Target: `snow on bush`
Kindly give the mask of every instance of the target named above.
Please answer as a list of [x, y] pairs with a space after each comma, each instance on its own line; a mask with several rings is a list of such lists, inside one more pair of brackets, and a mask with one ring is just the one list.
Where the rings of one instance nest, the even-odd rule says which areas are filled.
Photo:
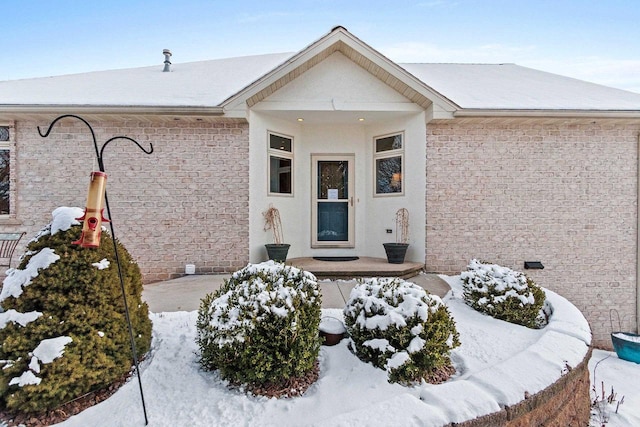
[[[103, 234], [101, 247], [89, 249], [70, 243], [79, 239], [82, 227], [75, 218], [82, 216], [83, 209], [62, 207], [54, 210], [52, 222], [41, 230], [27, 245], [27, 251], [21, 256], [18, 268], [8, 270], [0, 295], [0, 409], [29, 413], [53, 409], [64, 403], [87, 393], [110, 385], [130, 372], [132, 358], [119, 278], [117, 269], [106, 267], [115, 260], [113, 241], [107, 233]], [[123, 278], [138, 352], [141, 356], [149, 349], [151, 337], [151, 325], [146, 304], [141, 302], [142, 280], [138, 266], [123, 246], [117, 243], [122, 266]]]
[[468, 271], [462, 272], [461, 277], [463, 284], [463, 297], [466, 303], [476, 310], [498, 319], [532, 328], [538, 328], [544, 326], [548, 313], [542, 310], [545, 305], [545, 295], [543, 290], [522, 273], [494, 264], [482, 263], [475, 259], [468, 264]]
[[415, 284], [394, 278], [381, 278], [379, 279], [368, 279], [354, 288], [344, 309], [345, 324], [352, 341], [350, 347], [360, 359], [388, 372], [390, 381], [406, 384], [416, 383], [424, 379], [432, 381], [442, 380], [442, 372], [452, 372], [449, 352], [460, 344], [454, 320], [439, 297], [427, 294], [425, 290]]
[[206, 369], [219, 371], [222, 377], [236, 383], [257, 385], [299, 377], [311, 371], [318, 356], [320, 343], [318, 332], [321, 303], [318, 283], [311, 273], [271, 261], [260, 264], [250, 264], [233, 274], [218, 291], [208, 295], [201, 301], [197, 323], [197, 343], [200, 349], [200, 363]]

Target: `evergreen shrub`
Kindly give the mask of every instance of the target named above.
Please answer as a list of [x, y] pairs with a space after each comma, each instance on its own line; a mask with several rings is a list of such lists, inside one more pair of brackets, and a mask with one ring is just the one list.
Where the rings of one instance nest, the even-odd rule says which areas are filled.
[[461, 277], [463, 284], [463, 297], [466, 303], [476, 310], [498, 319], [532, 328], [538, 328], [544, 326], [548, 312], [543, 310], [549, 308], [545, 304], [545, 292], [524, 274], [495, 264], [483, 263], [475, 259], [468, 264], [468, 271], [462, 272]]
[[[0, 296], [0, 366], [0, 406], [12, 411], [37, 412], [52, 409], [91, 391], [103, 388], [126, 375], [131, 369], [132, 355], [129, 335], [115, 259], [112, 238], [106, 233], [102, 233], [102, 242], [99, 248], [84, 248], [70, 243], [79, 239], [82, 226], [72, 219], [81, 216], [83, 211], [78, 208], [58, 208], [53, 212], [54, 220], [31, 241], [17, 268], [8, 271]], [[118, 242], [118, 248], [138, 354], [145, 354], [150, 347], [151, 327], [147, 305], [141, 301], [142, 281], [138, 266], [123, 246]]]
[[230, 279], [225, 281], [219, 290], [206, 296], [201, 302], [198, 313], [197, 326], [197, 341], [200, 351], [200, 363], [206, 370], [219, 370], [221, 377], [234, 383], [258, 386], [268, 383], [281, 383], [288, 379], [301, 377], [312, 371], [319, 353], [320, 343], [318, 327], [320, 319], [321, 299], [316, 277], [310, 273], [272, 261], [259, 264], [250, 264], [233, 274]]
[[412, 283], [396, 278], [366, 279], [354, 288], [344, 309], [345, 324], [352, 341], [349, 346], [360, 359], [388, 372], [389, 381], [408, 385], [425, 380], [433, 382], [435, 378], [444, 379], [441, 373], [446, 372], [446, 378], [453, 371], [450, 358], [450, 351], [460, 345], [459, 336], [454, 321], [445, 305], [438, 296], [430, 295], [422, 288]]

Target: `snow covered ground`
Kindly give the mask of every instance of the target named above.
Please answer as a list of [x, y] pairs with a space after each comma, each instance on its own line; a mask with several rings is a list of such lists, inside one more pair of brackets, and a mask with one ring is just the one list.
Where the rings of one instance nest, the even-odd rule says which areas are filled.
[[[592, 387], [595, 387], [600, 396], [603, 382], [606, 396], [610, 395], [612, 387], [617, 397], [617, 401], [607, 405], [604, 414], [610, 418], [606, 426], [640, 426], [640, 364], [619, 359], [615, 352], [594, 349], [589, 365]], [[598, 426], [602, 425], [596, 422], [602, 418], [598, 412], [592, 415], [592, 426]], [[619, 407], [618, 413], [615, 413], [617, 404], [624, 396], [624, 401]], [[592, 390], [592, 401], [595, 395]]]
[[[320, 373], [318, 381], [300, 398], [280, 399], [249, 396], [241, 390], [233, 389], [215, 373], [202, 371], [197, 361], [196, 326], [197, 311], [153, 313], [153, 346], [140, 368], [150, 426], [302, 426], [355, 426], [368, 425], [436, 426], [459, 422], [495, 412], [545, 388], [583, 360], [591, 340], [588, 324], [580, 312], [565, 299], [550, 291], [545, 291], [553, 313], [545, 329], [534, 330], [496, 320], [475, 311], [463, 302], [461, 276], [441, 276], [452, 288], [444, 300], [456, 321], [461, 343], [451, 354], [456, 372], [449, 382], [439, 385], [421, 384], [411, 388], [387, 383], [387, 373], [357, 359], [348, 349], [346, 340], [333, 347], [322, 347], [320, 354]], [[640, 390], [637, 385], [640, 374], [640, 365], [619, 360], [614, 353], [595, 350], [589, 368], [598, 391], [603, 381], [607, 396], [614, 387], [619, 401], [625, 400], [616, 414], [616, 402], [602, 405], [602, 409], [594, 414], [592, 425], [599, 425], [608, 417], [610, 426], [640, 426]], [[66, 426], [126, 426], [145, 425], [137, 381], [131, 380], [108, 399], [58, 425]], [[15, 271], [4, 280], [0, 301], [10, 295], [18, 297], [38, 271], [56, 260], [45, 248], [43, 258], [34, 256], [25, 270]], [[39, 362], [47, 363], [63, 354], [62, 349], [70, 337], [45, 341], [35, 349], [30, 371], [39, 372]], [[79, 215], [70, 207], [54, 211], [54, 223], [42, 233], [63, 229], [55, 220], [62, 218], [64, 227], [71, 227]], [[20, 313], [10, 310], [0, 315], [0, 327], [10, 321], [22, 324], [38, 317], [41, 313]], [[342, 318], [342, 309], [323, 309], [323, 316]], [[108, 267], [103, 261], [93, 265], [97, 268]]]
[[[447, 277], [454, 290], [445, 299], [457, 323], [463, 344], [451, 353], [457, 372], [449, 382], [438, 386], [425, 384], [409, 388], [387, 383], [387, 373], [361, 361], [348, 350], [346, 340], [333, 347], [322, 347], [320, 354], [320, 378], [302, 397], [290, 399], [270, 399], [250, 396], [231, 388], [215, 373], [200, 370], [197, 360], [195, 338], [197, 312], [153, 313], [154, 335], [151, 353], [141, 365], [142, 380], [150, 426], [269, 426], [299, 426], [303, 425], [336, 426], [391, 425], [413, 426], [439, 425], [497, 411], [499, 403], [519, 400], [525, 390], [532, 394], [562, 376], [560, 365], [565, 360], [575, 367], [587, 350], [584, 318], [565, 300], [552, 293], [548, 293], [555, 311], [550, 325], [542, 330], [532, 330], [493, 319], [473, 311], [458, 298], [461, 287], [459, 277]], [[595, 350], [589, 370], [597, 361], [608, 356], [597, 368], [597, 382], [602, 381], [625, 398], [618, 414], [612, 414], [609, 426], [640, 426], [640, 391], [636, 383], [640, 377], [640, 365], [618, 360], [614, 353]], [[144, 420], [137, 381], [130, 381], [109, 399], [65, 421], [61, 426], [144, 426]], [[341, 316], [341, 309], [323, 310], [323, 315]]]

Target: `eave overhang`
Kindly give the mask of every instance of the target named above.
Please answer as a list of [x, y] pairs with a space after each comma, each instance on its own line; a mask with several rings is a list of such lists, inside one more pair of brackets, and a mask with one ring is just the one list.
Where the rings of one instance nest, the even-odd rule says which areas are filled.
[[32, 105], [24, 104], [20, 105], [6, 104], [0, 104], [0, 119], [7, 120], [42, 119], [42, 118], [51, 119], [59, 115], [70, 114], [87, 116], [101, 119], [118, 118], [137, 118], [145, 120], [173, 121], [177, 120], [196, 121], [204, 121], [219, 120], [224, 114], [222, 107], [182, 106], [152, 106], [132, 105], [128, 106], [118, 105], [84, 105], [62, 104], [36, 104]]
[[70, 113], [103, 114], [135, 114], [168, 115], [181, 115], [185, 116], [200, 115], [216, 115], [221, 116], [224, 112], [222, 108], [217, 106], [213, 107], [189, 106], [139, 106], [133, 105], [129, 106], [117, 105], [83, 105], [61, 104], [36, 104], [32, 105], [24, 104], [17, 105], [7, 104], [0, 104], [0, 113], [14, 113], [18, 114], [23, 113], [39, 114], [59, 113], [63, 114]]
[[640, 110], [590, 110], [568, 109], [538, 109], [534, 110], [522, 109], [459, 109], [453, 113], [453, 118], [484, 117], [488, 118], [509, 117], [552, 118], [581, 118], [624, 119], [640, 119]]

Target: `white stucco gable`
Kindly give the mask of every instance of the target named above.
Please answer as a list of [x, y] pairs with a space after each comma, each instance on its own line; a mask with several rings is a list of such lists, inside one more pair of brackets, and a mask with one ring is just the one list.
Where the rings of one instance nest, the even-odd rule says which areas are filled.
[[376, 116], [382, 116], [386, 118], [419, 112], [425, 109], [383, 82], [340, 52], [336, 52], [308, 71], [251, 107], [255, 111], [270, 112], [283, 118], [294, 119], [304, 113], [306, 120], [341, 122], [354, 120], [356, 116], [374, 120]]
[[340, 104], [366, 104], [393, 103], [412, 104], [413, 102], [372, 75], [352, 61], [340, 52], [335, 52], [325, 60], [285, 86], [266, 98], [264, 102], [278, 103], [308, 101], [314, 103], [327, 103], [328, 107], [332, 109], [339, 108]]
[[[225, 115], [231, 117], [248, 117], [247, 110], [254, 107], [262, 110], [375, 111], [393, 111], [400, 107], [405, 110], [411, 109], [427, 111], [432, 118], [451, 118], [459, 107], [389, 59], [341, 27], [336, 27], [326, 35], [222, 103]], [[283, 105], [285, 100], [292, 105]], [[412, 104], [420, 107], [407, 107]]]

